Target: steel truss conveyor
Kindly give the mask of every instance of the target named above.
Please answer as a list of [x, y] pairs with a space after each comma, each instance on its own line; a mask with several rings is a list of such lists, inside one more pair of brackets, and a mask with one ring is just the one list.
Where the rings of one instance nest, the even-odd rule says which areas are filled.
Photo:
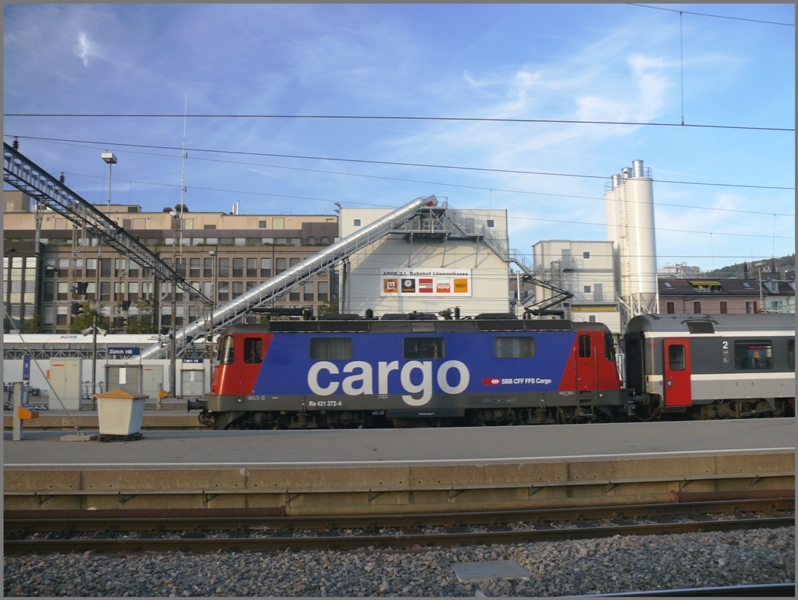
[[153, 270], [156, 277], [163, 281], [173, 282], [176, 287], [207, 305], [211, 304], [211, 300], [191, 286], [168, 265], [161, 260], [145, 246], [97, 208], [9, 145], [4, 143], [4, 181], [32, 197], [41, 205], [52, 210], [80, 227], [84, 227], [122, 255], [133, 260], [143, 267]]
[[[184, 349], [196, 339], [207, 336], [212, 325], [214, 332], [245, 318], [249, 312], [274, 300], [286, 293], [295, 286], [333, 267], [338, 263], [389, 234], [400, 232], [402, 225], [411, 220], [426, 208], [437, 206], [437, 200], [434, 195], [426, 198], [418, 198], [354, 233], [325, 248], [318, 253], [214, 310], [213, 315], [202, 318], [179, 330], [175, 334], [176, 343]], [[168, 351], [157, 343], [141, 351], [141, 359], [153, 359], [160, 358]]]

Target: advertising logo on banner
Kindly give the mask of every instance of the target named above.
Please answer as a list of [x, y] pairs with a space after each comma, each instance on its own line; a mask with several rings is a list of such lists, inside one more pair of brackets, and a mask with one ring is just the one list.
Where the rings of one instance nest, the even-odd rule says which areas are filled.
[[471, 296], [471, 269], [380, 269], [381, 296], [398, 295], [420, 295]]

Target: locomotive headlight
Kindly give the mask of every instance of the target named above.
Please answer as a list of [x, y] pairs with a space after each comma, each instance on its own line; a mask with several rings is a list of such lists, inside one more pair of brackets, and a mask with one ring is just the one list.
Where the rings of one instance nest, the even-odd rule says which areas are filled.
[[243, 397], [239, 397], [237, 400], [238, 403], [242, 403], [244, 402], [244, 398]]

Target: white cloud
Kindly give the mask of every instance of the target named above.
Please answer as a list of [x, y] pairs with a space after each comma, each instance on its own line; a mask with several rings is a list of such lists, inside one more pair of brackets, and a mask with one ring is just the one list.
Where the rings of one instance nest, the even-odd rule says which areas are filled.
[[98, 54], [93, 43], [89, 41], [88, 37], [85, 32], [80, 32], [78, 36], [78, 44], [75, 49], [76, 53], [86, 67], [89, 67], [89, 56], [97, 56]]

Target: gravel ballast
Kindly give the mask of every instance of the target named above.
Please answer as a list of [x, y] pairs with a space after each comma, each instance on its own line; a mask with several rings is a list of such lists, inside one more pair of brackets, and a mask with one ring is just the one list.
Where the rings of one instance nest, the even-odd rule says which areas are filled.
[[[4, 558], [4, 596], [256, 596], [355, 597], [378, 596], [555, 596], [667, 589], [794, 582], [795, 576], [795, 527], [773, 529], [672, 535], [616, 537], [586, 540], [404, 551], [365, 550], [353, 552], [219, 552], [211, 554], [138, 554], [109, 556], [90, 554], [8, 556]], [[530, 573], [530, 578], [471, 582], [459, 582], [452, 568], [453, 563], [513, 560]]]

